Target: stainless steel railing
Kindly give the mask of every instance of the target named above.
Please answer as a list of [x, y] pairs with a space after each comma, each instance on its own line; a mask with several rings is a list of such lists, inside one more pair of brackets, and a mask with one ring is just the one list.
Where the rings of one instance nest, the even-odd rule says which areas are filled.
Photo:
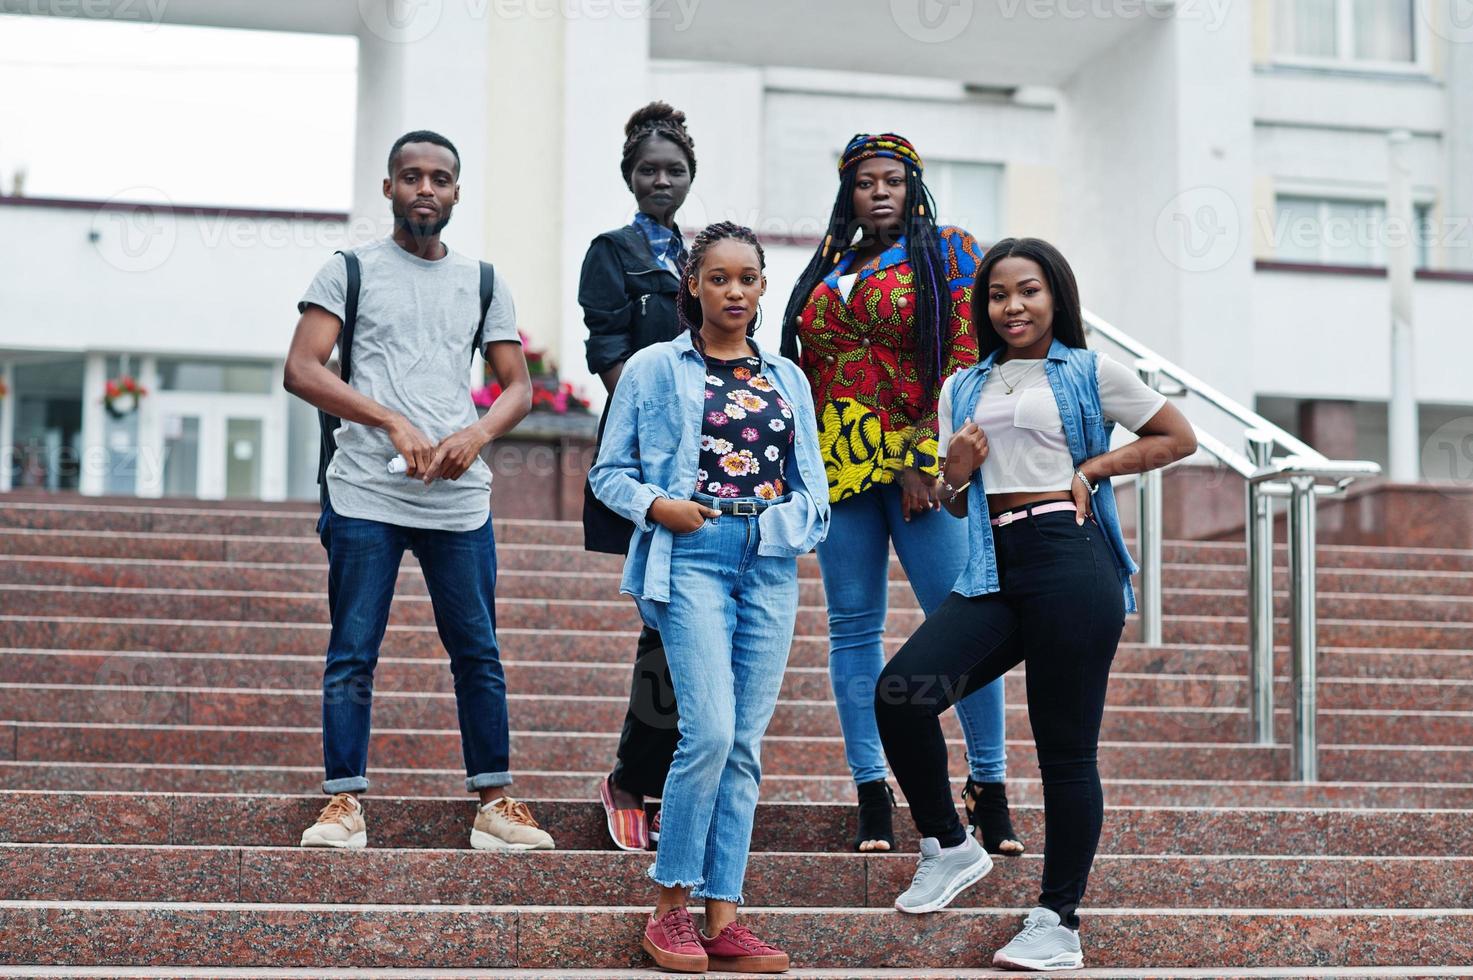
[[[1378, 475], [1382, 469], [1374, 461], [1331, 460], [1285, 430], [1237, 402], [1090, 312], [1083, 313], [1087, 334], [1106, 341], [1133, 359], [1141, 378], [1154, 389], [1175, 397], [1194, 396], [1242, 426], [1245, 454], [1197, 426], [1199, 449], [1245, 479], [1245, 536], [1247, 545], [1250, 708], [1253, 740], [1260, 744], [1274, 744], [1274, 498], [1288, 499], [1288, 537], [1289, 611], [1293, 713], [1291, 751], [1292, 778], [1304, 782], [1317, 782], [1316, 723], [1316, 501], [1321, 496], [1342, 494], [1354, 480]], [[1155, 470], [1138, 477], [1140, 575], [1139, 610], [1143, 643], [1162, 644], [1163, 472]], [[1274, 457], [1275, 448], [1282, 448], [1287, 455]]]

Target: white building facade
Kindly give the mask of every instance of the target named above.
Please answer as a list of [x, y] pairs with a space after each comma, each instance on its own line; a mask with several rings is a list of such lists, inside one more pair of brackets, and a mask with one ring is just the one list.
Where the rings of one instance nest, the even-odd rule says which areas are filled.
[[[170, 0], [164, 22], [355, 35], [360, 43], [353, 207], [350, 214], [295, 214], [0, 198], [0, 378], [0, 443], [14, 448], [0, 484], [123, 494], [276, 499], [314, 495], [316, 417], [280, 389], [296, 298], [330, 251], [388, 230], [379, 184], [387, 146], [407, 129], [434, 128], [453, 138], [463, 155], [462, 203], [445, 235], [453, 247], [490, 258], [515, 286], [522, 325], [591, 396], [602, 389], [584, 372], [577, 275], [590, 238], [628, 220], [633, 203], [617, 171], [623, 122], [634, 107], [659, 97], [687, 111], [700, 165], [682, 226], [729, 218], [755, 226], [770, 247], [764, 342], [774, 345], [786, 296], [829, 215], [839, 150], [856, 131], [900, 131], [919, 147], [944, 221], [965, 226], [984, 242], [1022, 234], [1052, 239], [1073, 262], [1089, 309], [1332, 455], [1385, 459], [1390, 376], [1390, 285], [1383, 266], [1397, 230], [1385, 214], [1390, 135], [1405, 132], [1415, 219], [1414, 380], [1424, 434], [1473, 432], [1473, 388], [1463, 376], [1473, 357], [1473, 27], [1460, 27], [1455, 0], [1176, 1], [994, 0], [683, 0]], [[136, 413], [113, 419], [100, 400], [107, 379], [132, 373], [149, 391]], [[1473, 461], [1422, 454], [1426, 478], [1473, 475]], [[141, 5], [99, 0], [73, 13], [124, 18]]]

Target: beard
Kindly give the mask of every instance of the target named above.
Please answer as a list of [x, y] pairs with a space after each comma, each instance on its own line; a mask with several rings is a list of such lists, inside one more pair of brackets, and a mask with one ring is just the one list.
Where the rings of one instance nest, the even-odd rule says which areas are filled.
[[432, 221], [424, 221], [403, 213], [396, 213], [395, 218], [398, 225], [408, 231], [410, 235], [416, 238], [428, 238], [439, 234], [448, 223], [450, 219], [450, 212], [443, 212], [438, 218]]

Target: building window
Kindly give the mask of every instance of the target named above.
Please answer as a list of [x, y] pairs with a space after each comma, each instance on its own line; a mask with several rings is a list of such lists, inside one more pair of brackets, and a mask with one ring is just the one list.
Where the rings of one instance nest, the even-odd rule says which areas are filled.
[[[1277, 199], [1274, 232], [1275, 257], [1284, 261], [1319, 264], [1381, 266], [1386, 265], [1386, 243], [1389, 233], [1385, 220], [1385, 207], [1383, 202], [1280, 195]], [[1431, 230], [1429, 205], [1417, 204], [1414, 208], [1414, 261], [1417, 268], [1429, 267]]]
[[1418, 27], [1414, 0], [1275, 0], [1275, 50], [1279, 61], [1345, 67], [1426, 68], [1425, 40]]
[[926, 183], [937, 203], [939, 221], [945, 224], [955, 225], [967, 230], [982, 244], [991, 244], [1001, 233], [1001, 192], [1003, 167], [997, 164], [927, 159], [925, 177]]
[[231, 394], [269, 394], [273, 392], [272, 365], [266, 362], [232, 361], [207, 361], [158, 358], [158, 370], [161, 390]]

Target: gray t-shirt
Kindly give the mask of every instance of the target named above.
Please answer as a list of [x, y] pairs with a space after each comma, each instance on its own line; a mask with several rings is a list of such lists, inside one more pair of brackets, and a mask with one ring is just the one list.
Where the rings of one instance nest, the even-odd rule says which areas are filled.
[[[478, 421], [470, 393], [471, 347], [480, 317], [479, 262], [452, 251], [439, 260], [422, 260], [386, 238], [355, 249], [362, 271], [351, 357], [350, 386], [385, 407], [402, 414], [434, 442]], [[333, 510], [341, 515], [411, 527], [455, 531], [477, 530], [488, 519], [491, 472], [480, 458], [457, 480], [436, 480], [431, 484], [387, 471], [387, 462], [398, 454], [385, 430], [344, 421], [335, 434], [338, 448], [326, 471]], [[312, 303], [343, 319], [346, 290], [346, 262], [335, 253], [321, 269], [297, 306], [300, 312]], [[483, 337], [484, 343], [519, 340], [511, 290], [498, 272]]]

